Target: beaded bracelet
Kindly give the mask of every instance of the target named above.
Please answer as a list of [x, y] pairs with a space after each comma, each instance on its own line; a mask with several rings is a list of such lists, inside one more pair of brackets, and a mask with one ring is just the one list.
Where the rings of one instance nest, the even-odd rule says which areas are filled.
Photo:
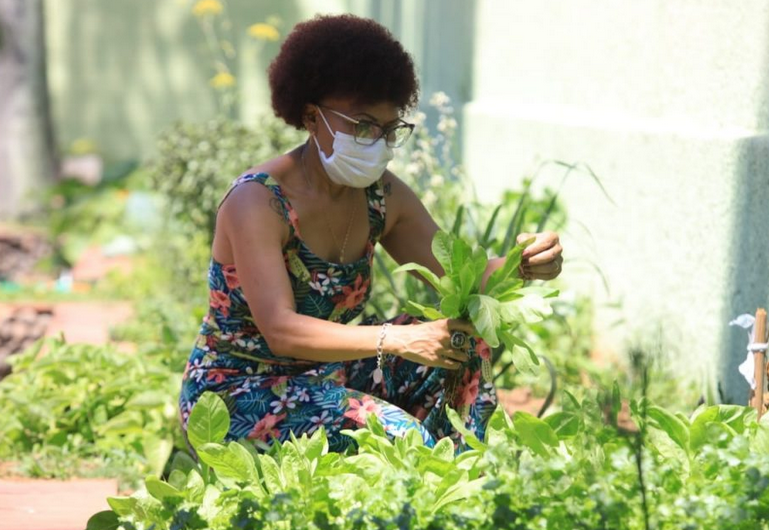
[[376, 348], [377, 362], [377, 366], [373, 373], [373, 379], [375, 384], [380, 384], [383, 378], [382, 364], [383, 354], [384, 356], [383, 346], [384, 340], [388, 329], [391, 325], [391, 323], [384, 323], [381, 328]]

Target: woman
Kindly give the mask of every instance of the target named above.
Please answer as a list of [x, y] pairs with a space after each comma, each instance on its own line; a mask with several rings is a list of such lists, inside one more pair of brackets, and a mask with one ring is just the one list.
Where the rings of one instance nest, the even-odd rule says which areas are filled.
[[[497, 401], [492, 383], [480, 381], [480, 356], [489, 353], [482, 341], [466, 340], [474, 330], [467, 321], [447, 320], [420, 323], [405, 315], [379, 325], [346, 326], [362, 311], [369, 294], [374, 247], [379, 242], [398, 263], [419, 262], [441, 276], [443, 271], [429, 249], [437, 226], [411, 189], [385, 168], [395, 149], [404, 143], [414, 128], [400, 117], [417, 103], [418, 85], [411, 58], [386, 29], [371, 20], [345, 15], [320, 17], [296, 26], [268, 69], [274, 112], [289, 124], [310, 133], [306, 144], [253, 168], [236, 180], [219, 207], [209, 275], [210, 307], [184, 373], [180, 407], [184, 429], [192, 407], [203, 391], [211, 390], [223, 397], [232, 416], [228, 439], [252, 439], [258, 446], [325, 427], [331, 450], [341, 451], [354, 442], [339, 430], [364, 426], [367, 414], [376, 414], [390, 436], [401, 436], [409, 429], [417, 429], [429, 447], [440, 437], [452, 436], [461, 451], [460, 438], [441, 411], [443, 401], [464, 411], [468, 427], [482, 437], [486, 422]], [[551, 279], [561, 271], [561, 248], [555, 233], [537, 234], [535, 243], [526, 250], [524, 271], [530, 278]], [[462, 369], [459, 386], [449, 399], [443, 387], [448, 372]], [[491, 260], [487, 275], [504, 260]]]

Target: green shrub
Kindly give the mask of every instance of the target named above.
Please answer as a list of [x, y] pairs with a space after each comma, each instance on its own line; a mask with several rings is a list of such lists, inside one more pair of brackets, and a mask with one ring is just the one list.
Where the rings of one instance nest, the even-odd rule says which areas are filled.
[[149, 176], [153, 189], [164, 196], [168, 206], [168, 212], [184, 233], [204, 236], [209, 244], [212, 240], [218, 204], [232, 181], [246, 170], [299, 144], [303, 140], [299, 132], [287, 126], [276, 118], [266, 117], [261, 119], [254, 129], [225, 118], [218, 118], [202, 124], [178, 123], [162, 135], [159, 141], [157, 158], [149, 164]]
[[[23, 353], [10, 357], [13, 372], [0, 382], [0, 459], [19, 462], [22, 471], [34, 476], [55, 477], [100, 475], [118, 477], [128, 487], [147, 474], [160, 476], [174, 447], [183, 448], [176, 401], [181, 382], [182, 361], [177, 371], [167, 368], [161, 354], [132, 354], [115, 351], [112, 347], [68, 344], [62, 341], [50, 339]], [[37, 356], [42, 346], [48, 350], [43, 357]]]
[[[756, 423], [755, 412], [745, 407], [721, 406], [699, 408], [691, 418], [674, 414], [643, 401], [632, 401], [633, 419], [641, 429], [636, 433], [620, 430], [613, 419], [607, 420], [594, 394], [580, 400], [566, 394], [564, 411], [541, 420], [520, 411], [510, 418], [500, 408], [491, 416], [485, 440], [479, 441], [464, 426], [456, 413], [448, 409], [451, 421], [472, 449], [455, 456], [453, 442], [446, 437], [433, 448], [425, 447], [417, 431], [392, 441], [372, 413], [365, 429], [344, 432], [358, 442], [357, 454], [331, 454], [322, 427], [311, 436], [273, 445], [266, 454], [256, 454], [249, 442], [223, 442], [230, 423], [226, 406], [219, 396], [206, 392], [190, 414], [189, 434], [202, 462], [199, 466], [184, 458], [176, 459], [167, 482], [148, 477], [144, 488], [129, 497], [108, 498], [112, 511], [98, 513], [89, 521], [88, 529], [139, 528], [282, 529], [286, 528], [335, 529], [465, 529], [640, 530], [652, 528], [660, 530], [716, 528], [727, 530], [769, 530], [769, 422]], [[619, 406], [620, 395], [615, 391], [613, 409]]]

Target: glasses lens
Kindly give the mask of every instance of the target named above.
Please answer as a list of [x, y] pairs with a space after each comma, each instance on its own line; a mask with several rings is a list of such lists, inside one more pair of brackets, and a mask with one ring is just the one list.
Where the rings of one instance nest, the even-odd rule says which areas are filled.
[[354, 134], [356, 142], [362, 145], [371, 145], [383, 135], [383, 131], [381, 127], [369, 121], [362, 120], [357, 122], [354, 129]]
[[387, 144], [391, 147], [399, 147], [403, 145], [410, 136], [414, 127], [405, 123], [395, 127], [388, 132], [387, 137]]

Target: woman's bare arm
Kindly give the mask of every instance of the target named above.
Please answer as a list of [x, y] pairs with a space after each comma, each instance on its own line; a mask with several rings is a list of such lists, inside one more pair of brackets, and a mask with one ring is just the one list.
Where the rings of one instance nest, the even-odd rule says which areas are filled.
[[[388, 221], [382, 243], [385, 248], [398, 264], [414, 262], [426, 267], [440, 277], [445, 273], [431, 251], [432, 239], [439, 228], [417, 196], [408, 186], [390, 172], [385, 175], [385, 191], [387, 206]], [[557, 234], [552, 231], [535, 234], [520, 234], [517, 239], [518, 243], [534, 237], [534, 242], [524, 250], [522, 264], [526, 279], [551, 280], [561, 273], [562, 255], [562, 248]], [[505, 257], [490, 258], [481, 283], [482, 292], [488, 277], [505, 263]], [[426, 283], [426, 280], [416, 273], [411, 273]]]
[[[287, 235], [287, 229], [280, 213], [272, 209], [270, 205], [273, 194], [261, 184], [240, 185], [230, 194], [221, 207], [217, 220], [217, 229], [223, 233], [232, 251], [235, 267], [255, 323], [275, 354], [320, 362], [344, 361], [375, 356], [380, 332], [379, 326], [349, 326], [299, 314], [294, 306], [293, 293], [282, 255], [283, 241]], [[384, 346], [384, 350], [430, 366], [456, 368], [467, 358], [463, 352], [456, 352], [449, 347], [450, 330], [473, 331], [464, 323], [443, 320], [415, 326], [394, 326], [388, 331]]]

